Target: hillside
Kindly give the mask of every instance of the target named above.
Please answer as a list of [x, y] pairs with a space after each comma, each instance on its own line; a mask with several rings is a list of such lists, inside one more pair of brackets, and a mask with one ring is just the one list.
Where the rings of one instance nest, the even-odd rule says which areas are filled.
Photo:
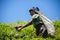
[[53, 23], [55, 27], [56, 33], [54, 38], [49, 37], [47, 38], [43, 38], [40, 36], [37, 37], [35, 33], [35, 27], [34, 29], [33, 25], [29, 25], [31, 26], [25, 28], [18, 32], [19, 31], [15, 31], [17, 30], [13, 27], [17, 25], [22, 25], [26, 23], [26, 22], [19, 21], [16, 23], [12, 23], [8, 24], [4, 23], [0, 23], [0, 40], [60, 40], [60, 21], [53, 21]]

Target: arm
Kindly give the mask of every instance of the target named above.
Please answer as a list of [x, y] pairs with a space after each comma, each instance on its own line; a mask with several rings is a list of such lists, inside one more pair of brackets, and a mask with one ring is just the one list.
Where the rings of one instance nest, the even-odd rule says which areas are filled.
[[34, 14], [32, 17], [32, 19], [26, 24], [19, 28], [21, 28], [21, 29], [26, 27], [32, 24], [32, 22], [36, 20], [36, 19], [39, 15], [38, 14]]
[[26, 27], [32, 24], [32, 23], [35, 19], [32, 18], [29, 22], [21, 27], [19, 28], [21, 29]]

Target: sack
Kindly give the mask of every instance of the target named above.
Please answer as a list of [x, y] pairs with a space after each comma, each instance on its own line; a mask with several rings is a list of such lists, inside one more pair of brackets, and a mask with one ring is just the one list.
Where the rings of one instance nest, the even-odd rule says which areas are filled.
[[40, 17], [42, 20], [48, 32], [48, 34], [53, 35], [55, 34], [55, 29], [53, 25], [51, 20], [50, 20], [45, 16], [44, 15], [44, 14], [38, 11], [36, 11], [40, 16]]

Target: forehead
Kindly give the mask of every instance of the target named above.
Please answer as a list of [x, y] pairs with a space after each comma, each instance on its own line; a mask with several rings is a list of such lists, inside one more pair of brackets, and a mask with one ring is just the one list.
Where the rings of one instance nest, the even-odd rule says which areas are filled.
[[30, 12], [34, 12], [32, 9]]
[[30, 9], [29, 12], [34, 11], [33, 9]]
[[35, 11], [31, 11], [29, 12], [33, 12]]

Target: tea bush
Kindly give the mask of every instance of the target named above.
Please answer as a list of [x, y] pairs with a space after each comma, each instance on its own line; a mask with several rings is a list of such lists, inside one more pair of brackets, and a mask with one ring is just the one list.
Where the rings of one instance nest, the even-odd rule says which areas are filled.
[[7, 23], [0, 23], [0, 40], [60, 40], [60, 21], [53, 21], [53, 23], [55, 27], [56, 33], [54, 38], [48, 37], [49, 38], [44, 38], [41, 36], [36, 36], [35, 31], [35, 27], [34, 29], [33, 25], [31, 25], [27, 27], [22, 29], [23, 30], [17, 31], [14, 27], [14, 26], [19, 25], [23, 25], [27, 22], [18, 21], [17, 23], [5, 24]]

